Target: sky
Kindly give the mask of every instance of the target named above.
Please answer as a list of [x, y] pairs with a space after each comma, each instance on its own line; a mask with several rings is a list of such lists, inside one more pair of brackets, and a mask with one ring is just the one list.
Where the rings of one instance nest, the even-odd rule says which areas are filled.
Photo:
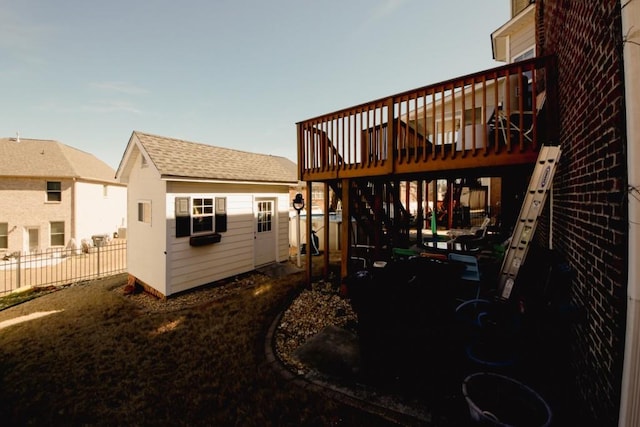
[[296, 122], [404, 91], [501, 65], [492, 59], [490, 34], [509, 19], [509, 0], [183, 0], [0, 0], [0, 136], [54, 140], [90, 153], [117, 169], [133, 130], [245, 151], [282, 156], [297, 161]]

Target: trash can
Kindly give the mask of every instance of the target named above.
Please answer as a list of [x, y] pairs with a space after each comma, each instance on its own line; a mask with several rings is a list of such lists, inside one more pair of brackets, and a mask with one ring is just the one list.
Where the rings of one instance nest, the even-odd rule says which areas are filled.
[[529, 387], [512, 378], [498, 374], [486, 372], [480, 372], [469, 375], [463, 382], [462, 391], [470, 411], [471, 419], [479, 425], [498, 426], [518, 426], [545, 427], [550, 425], [552, 418], [552, 413], [549, 406], [538, 393]]
[[93, 243], [94, 247], [101, 247], [105, 246], [106, 242], [107, 239], [105, 235], [93, 235], [92, 238]]

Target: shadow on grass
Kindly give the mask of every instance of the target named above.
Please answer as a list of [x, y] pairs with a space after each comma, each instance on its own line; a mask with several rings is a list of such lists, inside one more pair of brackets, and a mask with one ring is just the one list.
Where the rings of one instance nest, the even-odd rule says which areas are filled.
[[[248, 284], [216, 300], [200, 301], [173, 311], [146, 310], [121, 293], [127, 278], [106, 279], [66, 288], [0, 311], [0, 321], [39, 311], [62, 310], [58, 313], [5, 328], [0, 335], [0, 418], [4, 425], [336, 425], [388, 425], [388, 422], [316, 393], [293, 386], [269, 366], [264, 356], [264, 340], [267, 328], [275, 317], [291, 300], [303, 285], [303, 274], [295, 274], [273, 280], [257, 273], [243, 278]], [[270, 280], [270, 286], [262, 286], [265, 280]]]

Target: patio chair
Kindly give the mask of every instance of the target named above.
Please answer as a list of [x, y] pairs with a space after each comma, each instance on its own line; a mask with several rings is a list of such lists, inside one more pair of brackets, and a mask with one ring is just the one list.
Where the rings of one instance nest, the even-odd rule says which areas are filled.
[[[503, 106], [498, 104], [498, 107], [490, 119], [489, 128], [490, 128], [489, 141], [493, 140], [496, 131], [499, 133], [500, 142], [506, 145], [507, 134], [512, 142], [519, 142], [521, 134], [525, 143], [531, 143], [533, 140], [534, 116], [533, 111], [520, 111], [516, 109], [512, 109], [509, 113], [509, 117], [507, 119], [507, 112], [503, 110]], [[546, 100], [546, 91], [541, 91], [536, 97], [536, 105], [535, 118], [539, 117]]]
[[463, 269], [460, 278], [462, 283], [471, 283], [477, 286], [475, 297], [475, 299], [479, 299], [480, 294], [482, 275], [479, 266], [477, 256], [452, 252], [447, 255], [450, 262], [459, 263], [463, 265]]

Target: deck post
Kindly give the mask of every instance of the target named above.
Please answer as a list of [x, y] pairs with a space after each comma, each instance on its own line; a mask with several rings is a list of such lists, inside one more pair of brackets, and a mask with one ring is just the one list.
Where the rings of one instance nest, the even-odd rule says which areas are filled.
[[344, 280], [348, 275], [348, 267], [351, 250], [351, 208], [352, 204], [350, 198], [350, 187], [351, 183], [349, 179], [345, 178], [342, 181], [342, 196], [341, 194], [342, 206], [341, 241], [341, 280]]
[[424, 182], [422, 179], [417, 179], [417, 192], [416, 196], [417, 202], [416, 225], [416, 239], [417, 243], [422, 242], [422, 231], [424, 223], [424, 206], [423, 202], [424, 194], [423, 192]]
[[329, 191], [330, 187], [328, 182], [324, 182], [324, 214], [323, 218], [324, 220], [323, 239], [324, 243], [323, 266], [323, 271], [325, 280], [329, 278], [330, 245], [329, 239], [330, 235], [330, 222], [329, 218], [330, 214], [329, 210], [330, 206]]
[[388, 99], [387, 104], [388, 125], [387, 128], [387, 145], [386, 152], [389, 154], [386, 160], [389, 164], [388, 168], [389, 172], [393, 171], [395, 160], [397, 155], [395, 152], [394, 148], [396, 144], [396, 122], [394, 112], [394, 102], [393, 97]]
[[[306, 283], [311, 286], [312, 280], [312, 273], [313, 269], [312, 264], [311, 248], [312, 230], [313, 225], [312, 222], [312, 193], [313, 181], [309, 181], [307, 184], [307, 194], [306, 198], [307, 202], [306, 213], [306, 241], [307, 245], [306, 250]], [[300, 242], [297, 243], [300, 245]]]

